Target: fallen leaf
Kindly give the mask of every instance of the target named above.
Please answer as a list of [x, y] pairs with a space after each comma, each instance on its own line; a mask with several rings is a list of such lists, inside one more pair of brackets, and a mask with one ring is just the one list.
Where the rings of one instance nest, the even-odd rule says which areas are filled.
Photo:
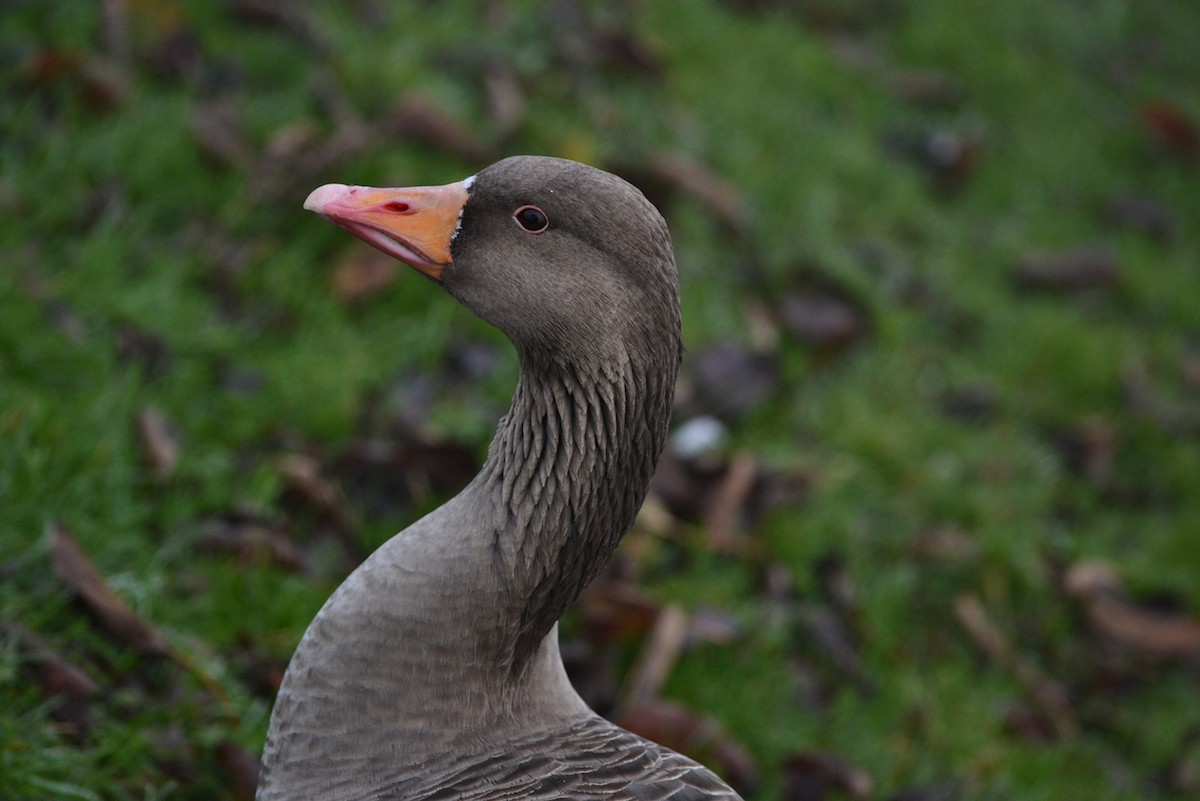
[[778, 312], [782, 329], [803, 344], [816, 349], [835, 352], [840, 351], [860, 340], [869, 332], [869, 325], [863, 312], [849, 301], [829, 293], [815, 290], [804, 290], [785, 294], [779, 301]]
[[1142, 107], [1141, 115], [1142, 124], [1153, 139], [1175, 156], [1194, 161], [1200, 157], [1200, 135], [1195, 122], [1177, 106], [1167, 101], [1157, 100], [1145, 103]]
[[216, 754], [225, 777], [226, 783], [234, 798], [251, 801], [255, 798], [258, 781], [260, 759], [239, 745], [227, 740], [217, 744]]
[[337, 260], [331, 279], [331, 291], [335, 298], [344, 303], [353, 304], [378, 295], [392, 286], [399, 274], [400, 265], [395, 259], [373, 248], [356, 246], [346, 251], [344, 256]]
[[1024, 658], [987, 612], [980, 600], [972, 594], [962, 594], [955, 599], [954, 610], [959, 622], [982, 652], [1017, 680], [1051, 722], [1057, 738], [1071, 736], [1079, 730], [1079, 724], [1065, 688], [1057, 681], [1046, 675], [1031, 662]]
[[55, 299], [48, 303], [46, 309], [48, 316], [56, 328], [73, 344], [82, 344], [87, 338], [89, 334], [89, 327], [86, 321], [75, 309], [72, 305], [61, 299]]
[[1051, 440], [1068, 470], [1082, 477], [1095, 486], [1106, 487], [1111, 484], [1114, 473], [1114, 462], [1117, 445], [1117, 433], [1112, 423], [1105, 418], [1092, 416], [1082, 420], [1070, 427], [1051, 432]]
[[841, 618], [848, 631], [855, 629], [854, 622], [860, 617], [859, 595], [846, 564], [846, 560], [842, 554], [835, 551], [823, 555], [816, 563], [814, 570], [823, 593]]
[[738, 452], [732, 456], [723, 476], [714, 489], [706, 506], [707, 544], [713, 551], [745, 553], [748, 546], [739, 522], [743, 510], [759, 479], [759, 471], [756, 460], [747, 452]]
[[339, 80], [335, 71], [327, 67], [318, 67], [309, 80], [309, 87], [320, 110], [333, 124], [336, 131], [351, 129], [365, 132], [369, 126]]
[[919, 167], [930, 179], [933, 189], [945, 195], [954, 194], [967, 185], [977, 172], [983, 149], [982, 141], [976, 133], [948, 128], [934, 128], [918, 130], [895, 130], [885, 133], [883, 144], [885, 151]]
[[[365, 149], [369, 144], [371, 135], [366, 127], [354, 124], [339, 125], [328, 137], [316, 137], [315, 131], [308, 131], [304, 122], [299, 122], [278, 131], [268, 143], [267, 152], [259, 158], [247, 185], [249, 198], [259, 202], [278, 201], [299, 202], [319, 179], [338, 170], [349, 158]], [[304, 139], [311, 134], [312, 140]]]
[[0, 624], [0, 630], [16, 641], [19, 652], [22, 671], [39, 689], [43, 697], [52, 702], [51, 713], [61, 732], [77, 743], [87, 734], [95, 721], [90, 702], [100, 691], [100, 685], [85, 672], [54, 651], [43, 638], [15, 624]]
[[1054, 742], [1058, 735], [1054, 723], [1040, 708], [1033, 704], [1021, 702], [1017, 702], [1009, 705], [1004, 717], [1005, 728], [1019, 736], [1027, 742], [1042, 745], [1048, 745]]
[[867, 673], [863, 662], [858, 652], [857, 640], [846, 618], [825, 605], [812, 602], [801, 602], [796, 607], [796, 619], [805, 632], [805, 639], [815, 644], [819, 653], [831, 662], [840, 678], [848, 680], [862, 693], [869, 693], [876, 686]]
[[1181, 377], [1185, 385], [1192, 390], [1196, 391], [1200, 390], [1200, 349], [1188, 349], [1181, 357], [1180, 364], [1180, 371]]
[[1194, 798], [1200, 795], [1200, 729], [1194, 725], [1181, 739], [1177, 754], [1166, 768], [1165, 777], [1170, 787], [1185, 796]]
[[454, 341], [447, 347], [443, 364], [445, 376], [448, 380], [468, 385], [474, 385], [494, 375], [503, 362], [501, 349], [493, 342], [474, 340]]
[[276, 461], [276, 470], [284, 481], [287, 488], [317, 510], [341, 532], [350, 532], [356, 527], [354, 519], [345, 504], [341, 493], [335, 485], [324, 476], [320, 462], [314, 457], [302, 454], [286, 454]]
[[241, 110], [229, 100], [212, 100], [202, 104], [189, 116], [189, 128], [202, 154], [218, 167], [240, 170], [247, 170], [255, 162], [255, 151], [245, 134]]
[[697, 458], [685, 460], [678, 457], [669, 449], [660, 460], [651, 480], [651, 493], [658, 498], [675, 519], [692, 523], [700, 522], [705, 515], [709, 498], [725, 471], [725, 460], [718, 454], [702, 454]]
[[590, 644], [603, 645], [627, 642], [648, 632], [659, 616], [661, 605], [637, 586], [628, 582], [607, 580], [598, 580], [587, 587], [581, 597], [580, 604], [584, 636]]
[[244, 633], [239, 639], [234, 657], [229, 661], [237, 665], [237, 673], [248, 688], [258, 697], [273, 700], [279, 691], [288, 663], [288, 658], [273, 651], [268, 651], [261, 638]]
[[731, 644], [742, 638], [744, 630], [739, 621], [732, 615], [724, 611], [702, 607], [691, 611], [689, 615], [685, 641], [685, 647], [690, 648], [700, 644], [726, 645]]
[[949, 418], [972, 424], [985, 424], [994, 420], [1000, 406], [1000, 400], [995, 390], [990, 386], [983, 384], [974, 384], [948, 389], [942, 393], [939, 401], [942, 412]]
[[[199, 32], [180, 21], [171, 28], [156, 32], [151, 43], [143, 47], [144, 53], [142, 60], [149, 66], [151, 72], [160, 79], [183, 81], [199, 79], [203, 75], [211, 84], [213, 70], [207, 65]], [[222, 75], [224, 84], [232, 83], [230, 75], [233, 71], [226, 69]]]
[[1171, 209], [1159, 199], [1147, 196], [1118, 193], [1108, 198], [1105, 207], [1105, 218], [1113, 224], [1146, 234], [1164, 243], [1171, 241], [1174, 237], [1177, 225]]
[[946, 784], [905, 788], [888, 797], [887, 801], [959, 801], [965, 797], [962, 789], [956, 784], [952, 782]]
[[527, 104], [525, 93], [514, 71], [504, 62], [498, 59], [493, 59], [486, 64], [483, 71], [483, 82], [487, 99], [488, 116], [491, 128], [499, 139], [505, 139], [513, 135], [520, 127], [525, 117]]
[[132, 78], [126, 66], [117, 60], [82, 52], [54, 50], [40, 51], [25, 67], [25, 76], [33, 87], [46, 88], [64, 85], [74, 90], [93, 111], [104, 113], [118, 111], [127, 105], [128, 99], [132, 92]]
[[888, 86], [892, 94], [913, 105], [930, 108], [950, 108], [960, 105], [965, 93], [961, 82], [947, 73], [929, 69], [903, 69], [892, 72], [888, 77]]
[[688, 615], [681, 607], [673, 604], [661, 608], [641, 649], [626, 678], [622, 693], [622, 702], [625, 707], [640, 708], [659, 696], [662, 688], [683, 651], [689, 627]]
[[474, 449], [462, 443], [449, 441], [361, 439], [353, 442], [332, 464], [331, 471], [347, 494], [364, 513], [376, 516], [395, 513], [398, 506], [414, 499], [423, 501], [442, 496], [450, 496], [462, 490], [475, 476], [479, 468], [479, 461]]
[[1063, 292], [1112, 287], [1118, 284], [1121, 278], [1121, 268], [1114, 253], [1106, 247], [1080, 247], [1073, 249], [1050, 253], [1035, 254], [1024, 258], [1016, 267], [1013, 274], [1013, 282], [1020, 288]]
[[200, 780], [201, 772], [199, 764], [200, 756], [195, 745], [179, 724], [173, 724], [164, 729], [153, 729], [144, 733], [150, 749], [155, 767], [167, 777], [186, 786], [194, 784]]
[[48, 531], [51, 563], [55, 573], [65, 586], [82, 600], [102, 627], [119, 643], [135, 650], [144, 656], [153, 657], [166, 656], [170, 650], [168, 645], [152, 626], [137, 616], [108, 586], [103, 577], [64, 526], [53, 522]]
[[605, 716], [611, 715], [617, 704], [618, 688], [612, 648], [596, 647], [590, 643], [579, 640], [563, 640], [560, 644], [560, 651], [564, 667], [571, 685], [588, 706], [598, 714]]
[[174, 426], [161, 411], [150, 407], [143, 407], [136, 413], [136, 427], [144, 461], [159, 480], [169, 478], [174, 472], [178, 464], [180, 454], [177, 431]]
[[678, 703], [658, 699], [639, 707], [625, 710], [614, 720], [618, 725], [638, 735], [684, 754], [713, 768], [741, 794], [752, 795], [760, 784], [757, 765], [744, 746], [732, 739], [714, 719], [697, 713]]
[[484, 164], [493, 160], [491, 148], [466, 128], [465, 124], [452, 116], [437, 102], [419, 91], [410, 91], [401, 97], [382, 123], [386, 134], [406, 140], [420, 142], [475, 164]]
[[604, 63], [627, 72], [653, 79], [660, 77], [663, 71], [663, 62], [658, 50], [651, 41], [639, 35], [633, 30], [623, 30], [609, 29], [598, 32], [595, 38], [596, 50]]
[[[1144, 360], [1130, 359], [1122, 369], [1121, 382], [1127, 404], [1134, 413], [1152, 422], [1164, 431], [1174, 436], [1190, 436], [1200, 431], [1200, 407], [1191, 402], [1178, 401], [1168, 397], [1160, 390], [1151, 374], [1149, 366]], [[1183, 378], [1187, 380], [1186, 371]]]
[[948, 563], [967, 563], [975, 561], [979, 556], [980, 550], [976, 541], [964, 529], [952, 524], [946, 524], [922, 531], [912, 541], [911, 550], [916, 556]]
[[309, 15], [309, 8], [304, 4], [298, 4], [282, 0], [231, 0], [230, 5], [232, 11], [244, 20], [254, 23], [287, 31], [306, 44], [320, 51], [328, 48], [325, 40]]
[[712, 547], [746, 555], [755, 547], [747, 535], [771, 512], [779, 507], [797, 503], [814, 484], [813, 476], [804, 469], [769, 469], [760, 464], [749, 454], [735, 454], [731, 457], [705, 449], [686, 459], [679, 456], [672, 446], [663, 455], [651, 480], [651, 493], [675, 520], [704, 524], [714, 539]]
[[738, 420], [765, 404], [780, 388], [780, 375], [776, 359], [753, 351], [743, 346], [730, 343], [701, 348], [693, 353], [689, 365], [694, 381], [697, 398], [714, 415], [726, 421]]
[[284, 569], [295, 572], [304, 572], [307, 568], [305, 557], [285, 530], [252, 516], [234, 513], [223, 517], [209, 521], [204, 527], [202, 543], [205, 548], [214, 551], [232, 554], [245, 565], [255, 565], [267, 560]]
[[829, 751], [803, 751], [788, 758], [783, 764], [781, 770], [781, 789], [780, 796], [783, 801], [823, 801], [843, 794], [854, 801], [863, 801], [871, 796], [873, 783], [869, 774], [840, 755]]
[[543, 12], [543, 19], [547, 26], [546, 34], [555, 45], [556, 60], [577, 75], [592, 74], [605, 67], [617, 69], [629, 74], [656, 77], [662, 72], [662, 61], [655, 47], [635, 31], [629, 13], [612, 13], [622, 10], [623, 6], [598, 6], [573, 0], [558, 0], [547, 5]]
[[1085, 561], [1070, 565], [1064, 576], [1064, 587], [1069, 595], [1081, 603], [1091, 626], [1101, 634], [1119, 643], [1153, 657], [1193, 658], [1200, 655], [1200, 617], [1165, 612], [1139, 606], [1126, 596], [1114, 567], [1105, 562]]
[[679, 189], [695, 201], [725, 228], [734, 234], [747, 235], [750, 231], [752, 215], [749, 204], [744, 195], [737, 187], [707, 166], [691, 158], [673, 153], [659, 153], [649, 159], [645, 166], [645, 170], [671, 187]]

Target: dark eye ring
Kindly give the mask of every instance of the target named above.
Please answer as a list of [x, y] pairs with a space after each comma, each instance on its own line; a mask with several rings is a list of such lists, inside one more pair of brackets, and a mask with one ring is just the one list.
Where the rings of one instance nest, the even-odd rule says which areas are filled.
[[549, 221], [545, 213], [535, 206], [525, 205], [514, 211], [513, 218], [522, 229], [529, 233], [535, 234], [544, 232], [549, 226]]

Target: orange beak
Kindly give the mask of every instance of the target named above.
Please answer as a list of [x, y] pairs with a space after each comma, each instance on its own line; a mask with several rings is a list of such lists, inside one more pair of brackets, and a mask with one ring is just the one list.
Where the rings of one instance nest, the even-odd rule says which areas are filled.
[[439, 283], [444, 271], [452, 263], [451, 243], [456, 233], [469, 193], [463, 181], [442, 186], [407, 188], [377, 188], [328, 184], [315, 189], [305, 201], [304, 208], [319, 214], [380, 250], [408, 264]]

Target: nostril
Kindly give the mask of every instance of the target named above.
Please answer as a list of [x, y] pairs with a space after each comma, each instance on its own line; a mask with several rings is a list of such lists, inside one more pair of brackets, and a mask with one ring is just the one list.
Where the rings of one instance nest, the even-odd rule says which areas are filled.
[[410, 207], [408, 203], [397, 201], [392, 201], [384, 205], [382, 208], [387, 211], [397, 213], [404, 213], [409, 211]]

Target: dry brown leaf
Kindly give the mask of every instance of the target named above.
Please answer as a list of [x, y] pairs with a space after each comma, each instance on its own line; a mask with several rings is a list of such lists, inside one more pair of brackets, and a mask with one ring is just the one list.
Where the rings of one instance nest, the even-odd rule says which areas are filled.
[[1192, 390], [1200, 390], [1200, 350], [1192, 349], [1184, 353], [1181, 358], [1180, 370], [1182, 379], [1188, 388]]
[[200, 105], [189, 118], [189, 128], [203, 155], [219, 167], [243, 170], [251, 166], [255, 159], [254, 149], [244, 133], [241, 113], [233, 103], [225, 100], [213, 100]]
[[1115, 253], [1106, 247], [1092, 246], [1049, 253], [1033, 254], [1023, 259], [1014, 270], [1013, 279], [1017, 286], [1023, 288], [1066, 292], [1115, 286], [1121, 279], [1121, 269]]
[[216, 747], [216, 753], [226, 779], [226, 785], [232, 793], [234, 798], [254, 801], [258, 780], [260, 759], [241, 746], [230, 741], [223, 741]]
[[231, 10], [246, 21], [287, 31], [303, 42], [317, 49], [324, 49], [326, 45], [324, 38], [310, 16], [307, 4], [290, 2], [286, 0], [231, 0]]
[[357, 246], [346, 251], [345, 255], [336, 262], [331, 279], [331, 291], [336, 298], [344, 303], [356, 303], [380, 294], [392, 286], [399, 274], [400, 265], [395, 259], [372, 248]]
[[100, 686], [85, 672], [68, 661], [39, 636], [15, 624], [0, 624], [0, 630], [13, 637], [20, 651], [23, 673], [37, 685], [44, 698], [54, 701], [51, 714], [60, 726], [60, 732], [77, 741], [86, 735], [94, 721], [91, 709], [91, 699], [100, 692]]
[[427, 144], [472, 163], [483, 164], [493, 160], [491, 149], [461, 122], [453, 117], [437, 102], [423, 93], [412, 91], [404, 95], [388, 115], [383, 124], [386, 134]]
[[762, 406], [778, 391], [781, 382], [778, 361], [773, 355], [759, 353], [739, 344], [725, 343], [700, 349], [692, 354], [690, 360], [690, 371], [694, 380], [697, 398], [704, 407], [718, 417], [727, 421], [739, 419]]
[[688, 648], [701, 643], [708, 643], [722, 645], [730, 644], [741, 638], [744, 634], [743, 627], [735, 617], [719, 610], [701, 608], [693, 610], [689, 616], [685, 644]]
[[846, 618], [827, 606], [811, 602], [804, 602], [797, 606], [797, 619], [809, 639], [817, 644], [820, 652], [831, 661], [840, 676], [850, 681], [861, 691], [869, 691], [874, 684], [868, 675], [858, 651], [857, 639], [847, 622]]
[[356, 526], [351, 514], [345, 505], [341, 494], [334, 484], [323, 476], [320, 462], [316, 458], [302, 454], [289, 454], [280, 458], [276, 464], [276, 469], [289, 489], [324, 515], [335, 527], [344, 532], [352, 531]]
[[978, 558], [980, 550], [976, 541], [964, 529], [952, 524], [948, 524], [935, 527], [922, 532], [916, 536], [911, 544], [911, 549], [914, 554], [920, 557], [950, 563], [961, 563], [972, 562]]
[[915, 105], [933, 108], [947, 108], [957, 106], [962, 102], [965, 92], [961, 82], [948, 73], [927, 69], [901, 69], [890, 74], [887, 81], [890, 91], [899, 98]]
[[661, 458], [651, 481], [651, 490], [655, 497], [660, 500], [669, 515], [675, 520], [698, 522], [703, 518], [707, 501], [724, 472], [724, 462], [718, 459], [683, 460], [671, 448]]
[[180, 454], [177, 434], [174, 426], [162, 412], [150, 407], [142, 407], [136, 414], [136, 427], [144, 461], [158, 479], [166, 479], [173, 474], [178, 464]]
[[983, 143], [977, 132], [967, 131], [946, 127], [938, 127], [929, 129], [905, 129], [888, 131], [885, 135], [885, 147], [890, 153], [917, 165], [928, 175], [934, 189], [940, 193], [949, 195], [960, 191], [977, 173], [983, 152]]
[[301, 572], [307, 568], [304, 556], [286, 531], [266, 523], [235, 515], [229, 518], [214, 520], [205, 526], [202, 545], [212, 550], [233, 554], [243, 563], [249, 565], [257, 564], [266, 559], [286, 570]]
[[785, 801], [819, 801], [844, 795], [854, 801], [862, 801], [870, 797], [874, 785], [869, 774], [840, 755], [829, 751], [803, 751], [792, 756], [783, 763], [781, 774], [781, 798]]
[[868, 333], [869, 327], [866, 317], [861, 311], [848, 301], [829, 294], [809, 291], [801, 293], [787, 293], [780, 301], [778, 311], [782, 328], [800, 342], [810, 347], [826, 350], [839, 351], [857, 342]]
[[101, 626], [118, 642], [146, 656], [160, 657], [169, 654], [169, 646], [153, 627], [139, 617], [109, 588], [102, 575], [64, 526], [54, 522], [48, 530], [51, 562], [55, 573], [68, 589], [77, 594], [94, 615]]
[[1052, 433], [1052, 440], [1067, 468], [1096, 486], [1103, 487], [1111, 485], [1114, 473], [1114, 461], [1117, 445], [1117, 431], [1111, 422], [1103, 417], [1093, 416], [1080, 420], [1075, 426]]
[[1115, 641], [1154, 657], [1200, 657], [1200, 618], [1167, 613], [1138, 606], [1126, 596], [1115, 569], [1107, 563], [1095, 561], [1083, 561], [1070, 566], [1064, 577], [1064, 586], [1068, 593], [1082, 604], [1090, 624], [1099, 632]]
[[566, 639], [561, 642], [560, 649], [565, 670], [572, 686], [589, 707], [602, 716], [609, 716], [616, 707], [618, 692], [613, 649], [597, 648], [581, 640]]
[[1108, 198], [1105, 208], [1105, 216], [1108, 221], [1116, 225], [1143, 233], [1162, 242], [1170, 242], [1174, 237], [1177, 226], [1174, 213], [1164, 202], [1156, 198], [1140, 195], [1118, 193]]
[[580, 602], [585, 637], [589, 643], [601, 645], [625, 642], [643, 635], [651, 629], [659, 615], [661, 605], [635, 585], [624, 581], [601, 580], [593, 583], [582, 594]]
[[744, 553], [749, 546], [739, 524], [743, 509], [759, 478], [759, 471], [756, 460], [747, 452], [738, 452], [733, 455], [723, 476], [712, 494], [706, 508], [707, 542], [712, 551]]
[[1200, 408], [1194, 402], [1183, 402], [1167, 397], [1158, 386], [1145, 361], [1136, 359], [1126, 363], [1122, 370], [1122, 386], [1127, 403], [1134, 412], [1156, 424], [1165, 431], [1174, 435], [1187, 436], [1200, 431]]
[[1020, 682], [1032, 698], [1053, 724], [1055, 732], [1059, 737], [1069, 736], [1078, 731], [1079, 725], [1065, 688], [1057, 681], [1046, 675], [1020, 654], [1014, 645], [992, 619], [978, 598], [970, 594], [962, 594], [955, 599], [954, 609], [959, 622], [984, 654]]
[[[435, 497], [452, 495], [462, 490], [479, 471], [478, 457], [474, 449], [453, 441], [425, 440], [397, 441], [385, 439], [361, 439], [352, 443], [330, 466], [330, 475], [364, 513], [373, 516], [390, 515], [413, 499], [425, 500]], [[405, 400], [405, 414], [413, 414], [404, 422], [417, 429], [424, 424], [424, 399]]]
[[995, 389], [986, 384], [971, 384], [963, 386], [948, 388], [939, 399], [939, 405], [943, 413], [953, 419], [968, 423], [982, 424], [990, 422], [995, 418], [1000, 406], [1000, 399]]
[[637, 708], [658, 697], [665, 682], [682, 653], [689, 627], [688, 614], [679, 605], [667, 605], [660, 610], [649, 635], [627, 677], [622, 695], [624, 705]]
[[488, 114], [492, 129], [497, 137], [502, 139], [510, 136], [517, 131], [524, 119], [527, 105], [525, 94], [513, 70], [502, 61], [493, 60], [484, 67], [483, 80], [487, 96]]
[[25, 66], [25, 76], [33, 86], [38, 87], [66, 84], [77, 90], [89, 107], [98, 112], [110, 112], [119, 110], [125, 106], [132, 91], [132, 78], [126, 66], [117, 60], [76, 51], [44, 50], [37, 53]]
[[1148, 133], [1160, 144], [1176, 156], [1193, 161], [1200, 159], [1200, 131], [1195, 122], [1182, 111], [1179, 106], [1167, 101], [1158, 100], [1145, 103], [1141, 111], [1142, 122]]
[[727, 229], [735, 234], [744, 235], [750, 231], [752, 215], [748, 201], [739, 189], [707, 166], [687, 157], [670, 153], [660, 153], [650, 159], [645, 168], [653, 176], [690, 196]]

